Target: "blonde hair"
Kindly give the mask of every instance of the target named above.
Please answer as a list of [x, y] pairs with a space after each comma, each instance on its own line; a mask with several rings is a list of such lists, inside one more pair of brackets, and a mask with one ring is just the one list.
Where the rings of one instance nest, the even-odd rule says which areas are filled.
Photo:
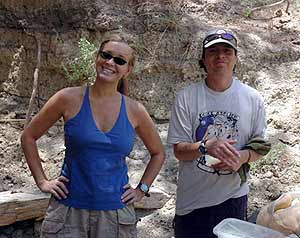
[[104, 34], [101, 42], [99, 48], [97, 56], [98, 57], [100, 52], [104, 47], [106, 43], [107, 43], [110, 41], [126, 43], [133, 51], [132, 52], [132, 56], [128, 63], [129, 64], [133, 67], [134, 67], [136, 60], [136, 56], [134, 40], [130, 35], [122, 31], [111, 31]]
[[[132, 50], [132, 55], [128, 63], [133, 68], [135, 64], [136, 60], [136, 50], [134, 41], [133, 37], [126, 33], [122, 31], [116, 31], [118, 30], [114, 31], [106, 32], [103, 36], [99, 48], [97, 55], [99, 58], [99, 54], [103, 49], [106, 43], [110, 42], [110, 41], [126, 43]], [[119, 80], [118, 87], [118, 91], [123, 94], [127, 96], [128, 96], [129, 92], [129, 88], [128, 81], [126, 78], [122, 78]]]

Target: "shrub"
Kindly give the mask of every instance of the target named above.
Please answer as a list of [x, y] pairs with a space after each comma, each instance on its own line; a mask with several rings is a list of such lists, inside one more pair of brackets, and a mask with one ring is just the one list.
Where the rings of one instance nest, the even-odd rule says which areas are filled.
[[96, 73], [95, 64], [95, 53], [97, 52], [97, 48], [94, 44], [90, 42], [85, 38], [80, 38], [79, 42], [78, 43], [78, 52], [75, 56], [75, 58], [67, 62], [66, 65], [63, 62], [62, 67], [66, 76], [68, 80], [73, 81], [77, 81], [81, 83], [83, 82], [87, 82], [90, 84], [94, 82], [95, 80]]

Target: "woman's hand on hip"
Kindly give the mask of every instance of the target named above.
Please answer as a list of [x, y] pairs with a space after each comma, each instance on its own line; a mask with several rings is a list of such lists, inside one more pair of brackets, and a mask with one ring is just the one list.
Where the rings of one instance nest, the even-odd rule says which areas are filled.
[[63, 176], [59, 176], [59, 177], [53, 180], [47, 181], [49, 180], [44, 180], [44, 181], [38, 184], [39, 189], [43, 192], [47, 193], [51, 193], [56, 198], [60, 200], [61, 198], [66, 199], [68, 194], [68, 190], [65, 184], [69, 182], [69, 179]]
[[127, 190], [122, 194], [121, 198], [123, 203], [128, 204], [126, 205], [136, 202], [140, 201], [143, 198], [144, 194], [139, 188], [132, 188], [130, 184], [126, 184], [123, 188]]

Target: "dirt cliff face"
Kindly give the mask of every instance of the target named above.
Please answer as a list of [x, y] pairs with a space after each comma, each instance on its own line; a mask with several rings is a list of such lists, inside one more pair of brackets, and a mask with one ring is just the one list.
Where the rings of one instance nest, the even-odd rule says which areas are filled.
[[[208, 29], [223, 26], [235, 32], [238, 39], [238, 64], [236, 70], [236, 77], [256, 88], [264, 97], [268, 115], [268, 134], [273, 144], [273, 149], [268, 159], [253, 165], [249, 182], [251, 187], [249, 213], [265, 204], [283, 192], [299, 189], [300, 144], [300, 89], [299, 84], [300, 78], [300, 2], [293, 0], [288, 13], [286, 13], [286, 2], [270, 7], [258, 9], [252, 14], [250, 10], [263, 5], [275, 3], [276, 0], [259, 1], [239, 0], [218, 1], [212, 0], [131, 0], [127, 1], [115, 0], [72, 0], [68, 1], [58, 0], [0, 0], [0, 7], [0, 150], [0, 191], [34, 188], [34, 182], [27, 166], [20, 146], [19, 137], [23, 127], [22, 121], [14, 120], [24, 116], [32, 89], [33, 74], [36, 63], [36, 43], [33, 35], [39, 37], [42, 46], [39, 95], [44, 100], [61, 88], [76, 84], [67, 81], [60, 64], [74, 56], [78, 49], [79, 38], [85, 37], [95, 44], [99, 43], [104, 32], [120, 28], [135, 37], [139, 57], [133, 77], [129, 80], [131, 96], [142, 102], [156, 121], [163, 124], [157, 126], [166, 149], [167, 160], [154, 185], [163, 189], [171, 195], [175, 194], [176, 185], [177, 163], [172, 152], [172, 147], [166, 144], [167, 122], [175, 94], [186, 85], [204, 78], [206, 74], [198, 67], [198, 58], [201, 53], [201, 47], [199, 43]], [[43, 159], [43, 167], [50, 178], [55, 177], [59, 172], [64, 153], [63, 130], [62, 125], [55, 125], [39, 141], [40, 154]], [[167, 205], [162, 209], [146, 214], [139, 226], [140, 237], [147, 237], [150, 232], [155, 237], [171, 237], [171, 226], [175, 200], [173, 195]], [[137, 140], [135, 147], [129, 158], [130, 177], [137, 183], [149, 156], [141, 141]]]
[[[38, 36], [41, 41], [42, 47], [39, 97], [46, 99], [59, 89], [71, 84], [66, 79], [61, 67], [62, 62], [72, 58], [78, 49], [78, 42], [80, 38], [85, 37], [96, 44], [100, 43], [102, 34], [108, 30], [121, 29], [129, 33], [135, 38], [139, 57], [134, 76], [130, 82], [131, 95], [145, 104], [151, 115], [157, 119], [164, 120], [169, 118], [170, 106], [174, 98], [174, 94], [186, 84], [203, 78], [204, 72], [198, 67], [198, 57], [201, 52], [200, 42], [206, 30], [215, 26], [225, 26], [236, 32], [239, 42], [239, 65], [236, 72], [240, 79], [255, 85], [258, 71], [266, 65], [294, 61], [299, 58], [300, 52], [297, 42], [293, 42], [299, 29], [294, 23], [292, 17], [287, 15], [279, 21], [274, 19], [272, 29], [268, 29], [269, 21], [253, 21], [237, 13], [241, 7], [238, 1], [223, 1], [218, 4], [212, 1], [124, 1], [116, 0], [108, 1], [104, 0], [85, 1], [81, 0], [71, 1], [1, 1], [0, 6], [1, 17], [0, 30], [1, 36], [0, 81], [2, 90], [21, 96], [30, 97], [37, 51], [35, 39], [30, 34]], [[21, 46], [25, 46], [20, 58], [19, 74], [13, 79], [9, 81], [7, 77], [12, 67], [13, 56]]]

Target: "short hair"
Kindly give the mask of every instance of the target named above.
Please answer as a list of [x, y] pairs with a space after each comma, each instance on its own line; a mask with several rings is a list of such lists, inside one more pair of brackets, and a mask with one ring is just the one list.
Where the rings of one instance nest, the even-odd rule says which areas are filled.
[[[202, 42], [202, 54], [201, 59], [199, 56], [199, 64], [201, 69], [202, 67], [207, 74], [207, 70], [204, 64], [203, 60], [205, 57], [205, 50], [215, 44], [222, 43], [224, 43], [233, 48], [236, 56], [237, 56], [237, 40], [233, 32], [229, 30], [220, 28], [216, 29], [211, 30], [205, 34], [205, 36]], [[215, 36], [213, 35], [221, 36], [215, 38], [209, 39], [210, 36]], [[227, 36], [225, 39], [225, 35], [228, 35], [232, 38], [228, 39]], [[223, 38], [223, 34], [225, 34], [224, 36]]]
[[[207, 70], [204, 64], [203, 60], [205, 57], [205, 50], [206, 50], [203, 46], [202, 51], [202, 55], [198, 62], [201, 69], [202, 67], [207, 74]], [[233, 48], [236, 56], [237, 56], [237, 50], [236, 49], [232, 47], [230, 48]], [[234, 68], [235, 70], [235, 67]]]

